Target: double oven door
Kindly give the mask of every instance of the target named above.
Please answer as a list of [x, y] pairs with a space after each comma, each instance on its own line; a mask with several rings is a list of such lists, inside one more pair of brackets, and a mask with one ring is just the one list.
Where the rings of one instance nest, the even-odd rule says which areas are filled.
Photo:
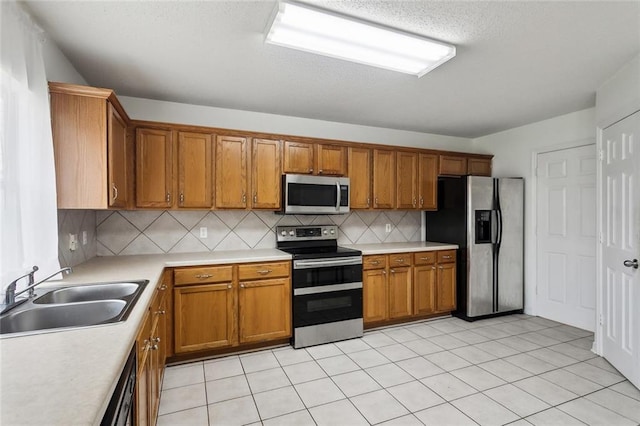
[[293, 329], [362, 318], [363, 313], [362, 300], [363, 296], [362, 275], [362, 257], [358, 256], [329, 258], [294, 260], [292, 281], [293, 289]]

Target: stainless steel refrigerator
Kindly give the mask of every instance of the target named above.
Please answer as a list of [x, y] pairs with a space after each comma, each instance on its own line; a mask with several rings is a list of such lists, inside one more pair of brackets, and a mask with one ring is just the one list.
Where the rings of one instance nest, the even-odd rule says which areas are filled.
[[438, 181], [438, 211], [425, 212], [426, 240], [458, 244], [460, 248], [457, 253], [457, 310], [453, 314], [467, 320], [472, 320], [509, 313], [522, 312], [524, 304], [524, 250], [523, 246], [524, 216], [524, 182], [522, 178], [499, 178], [467, 176], [463, 177], [441, 177]]

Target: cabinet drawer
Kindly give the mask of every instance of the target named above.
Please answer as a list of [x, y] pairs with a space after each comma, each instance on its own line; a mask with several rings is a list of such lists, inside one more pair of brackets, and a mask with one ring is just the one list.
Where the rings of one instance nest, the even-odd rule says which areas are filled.
[[447, 250], [443, 251], [438, 251], [437, 254], [437, 262], [440, 263], [451, 263], [456, 261], [456, 250]]
[[231, 281], [233, 276], [232, 265], [226, 266], [207, 267], [197, 268], [182, 268], [174, 270], [174, 285], [178, 286], [182, 285], [208, 283], [222, 282]]
[[408, 266], [412, 265], [412, 253], [401, 253], [399, 254], [389, 254], [389, 267]]
[[363, 257], [363, 270], [382, 269], [386, 268], [387, 264], [386, 260], [387, 260], [385, 255], [371, 255]]
[[431, 251], [427, 252], [424, 252], [414, 253], [414, 264], [417, 265], [427, 265], [434, 264], [436, 260], [437, 256], [435, 251]]
[[285, 262], [263, 263], [243, 264], [239, 266], [239, 280], [250, 280], [266, 278], [287, 277], [290, 275], [291, 266], [290, 262], [284, 261]]

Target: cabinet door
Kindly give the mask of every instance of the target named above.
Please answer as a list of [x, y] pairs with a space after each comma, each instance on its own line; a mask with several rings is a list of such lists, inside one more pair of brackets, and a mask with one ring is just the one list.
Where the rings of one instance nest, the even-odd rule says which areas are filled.
[[334, 145], [329, 145], [317, 144], [316, 166], [317, 174], [320, 175], [343, 176], [346, 174], [346, 164], [347, 162], [346, 147]]
[[491, 176], [492, 168], [492, 163], [491, 159], [477, 158], [468, 158], [467, 171], [469, 175], [484, 176]]
[[437, 166], [438, 162], [438, 156], [434, 154], [420, 154], [418, 165], [418, 188], [419, 208], [428, 210], [437, 209], [437, 182], [438, 170]]
[[425, 266], [418, 266], [414, 267], [414, 279], [413, 283], [414, 289], [414, 314], [419, 315], [430, 314], [436, 312], [436, 267], [432, 265]]
[[107, 133], [109, 189], [109, 207], [125, 208], [128, 204], [127, 166], [127, 146], [126, 142], [127, 126], [125, 122], [111, 104], [107, 102], [108, 108], [107, 116], [108, 129]]
[[314, 154], [313, 144], [288, 141], [284, 141], [284, 158], [283, 173], [308, 174], [313, 174]]
[[446, 264], [438, 265], [437, 274], [437, 305], [436, 307], [438, 311], [453, 311], [456, 307], [456, 263], [448, 263]]
[[240, 281], [239, 298], [239, 319], [240, 343], [261, 342], [281, 338], [291, 337], [291, 284], [289, 278], [279, 278], [251, 281]]
[[371, 205], [371, 150], [367, 148], [357, 148], [351, 147], [348, 151], [348, 175], [350, 179], [350, 209], [368, 209]]
[[178, 206], [188, 208], [211, 208], [212, 204], [213, 189], [212, 174], [213, 163], [212, 158], [212, 137], [210, 134], [179, 132], [178, 137]]
[[395, 207], [395, 190], [396, 186], [395, 177], [396, 172], [395, 161], [395, 151], [383, 150], [373, 149], [373, 186], [374, 208], [381, 209], [391, 209]]
[[136, 132], [136, 207], [167, 208], [173, 205], [173, 140], [171, 131], [139, 128]]
[[216, 187], [215, 204], [216, 208], [230, 208], [243, 209], [247, 207], [247, 138], [243, 137], [222, 136], [218, 136], [216, 140]]
[[196, 285], [174, 288], [174, 315], [175, 353], [182, 353], [213, 348], [232, 346], [237, 343], [236, 315], [237, 309], [236, 293], [231, 282], [219, 284]]
[[148, 396], [149, 413], [150, 424], [155, 426], [159, 407], [160, 389], [161, 383], [158, 375], [159, 367], [159, 342], [155, 340], [157, 337], [157, 322], [156, 322], [151, 335], [152, 342], [148, 357], [149, 382]]
[[396, 154], [397, 159], [396, 188], [396, 208], [401, 209], [412, 209], [417, 207], [417, 176], [418, 156], [416, 153], [402, 152], [401, 151]]
[[413, 312], [412, 277], [412, 267], [391, 267], [389, 271], [389, 319], [411, 316]]
[[371, 270], [363, 271], [363, 319], [365, 324], [375, 322], [382, 321], [388, 319], [387, 274], [386, 269]]
[[252, 209], [280, 209], [281, 200], [281, 142], [277, 140], [257, 139], [253, 139], [252, 148]]
[[439, 162], [439, 175], [448, 175], [461, 176], [467, 174], [467, 158], [463, 156], [456, 156], [440, 155]]

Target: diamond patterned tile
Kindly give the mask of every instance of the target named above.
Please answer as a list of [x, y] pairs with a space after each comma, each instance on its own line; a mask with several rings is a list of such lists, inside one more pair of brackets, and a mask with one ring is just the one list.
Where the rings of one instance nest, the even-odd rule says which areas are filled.
[[135, 239], [139, 232], [134, 226], [118, 213], [115, 213], [111, 215], [98, 226], [97, 231], [97, 241], [110, 251], [117, 254], [125, 248], [129, 243]]
[[397, 225], [397, 227], [404, 236], [408, 240], [419, 230], [421, 226], [421, 222], [420, 217], [413, 214], [407, 213], [401, 220]]
[[[391, 224], [391, 220], [390, 220], [385, 213], [380, 213], [370, 225], [371, 231], [377, 236], [380, 241], [384, 241], [388, 237], [388, 233], [386, 231], [386, 224]], [[395, 228], [395, 225], [392, 224], [392, 228]]]
[[175, 219], [167, 212], [165, 212], [148, 227], [144, 234], [164, 251], [167, 252], [188, 233], [184, 226]]
[[219, 210], [214, 213], [223, 223], [225, 223], [228, 228], [234, 229], [249, 212], [242, 210]]
[[273, 233], [267, 225], [254, 214], [249, 214], [242, 219], [242, 221], [234, 228], [234, 233], [240, 237], [248, 246], [252, 248], [268, 233]]
[[152, 241], [144, 234], [139, 234], [133, 241], [118, 254], [121, 255], [153, 254], [160, 254], [165, 252]]
[[356, 242], [358, 244], [376, 244], [381, 242], [384, 240], [380, 240], [371, 229], [372, 228], [367, 228], [364, 232], [358, 239]]
[[138, 230], [142, 232], [158, 218], [160, 217], [163, 212], [162, 211], [140, 210], [128, 210], [118, 212], [127, 220], [135, 226]]
[[349, 216], [340, 227], [340, 233], [345, 235], [349, 240], [354, 242], [358, 240], [362, 235], [367, 228], [364, 222], [360, 218], [357, 214], [350, 214]]
[[366, 226], [371, 227], [375, 222], [378, 217], [383, 215], [385, 214], [378, 211], [357, 211], [356, 210], [355, 215], [356, 213]]
[[228, 234], [225, 237], [216, 247], [215, 250], [245, 250], [250, 248], [239, 236], [232, 231]]
[[201, 210], [199, 211], [170, 211], [169, 213], [188, 230], [193, 229], [209, 212], [205, 210]]
[[210, 250], [204, 244], [197, 238], [191, 233], [187, 233], [168, 253], [178, 253], [201, 252], [206, 252]]
[[[191, 233], [194, 237], [198, 238], [202, 243], [206, 245], [209, 250], [213, 250], [226, 236], [230, 231], [227, 225], [219, 219], [216, 215], [210, 212], [192, 229]], [[199, 227], [208, 227], [208, 234], [207, 238], [199, 238]]]

